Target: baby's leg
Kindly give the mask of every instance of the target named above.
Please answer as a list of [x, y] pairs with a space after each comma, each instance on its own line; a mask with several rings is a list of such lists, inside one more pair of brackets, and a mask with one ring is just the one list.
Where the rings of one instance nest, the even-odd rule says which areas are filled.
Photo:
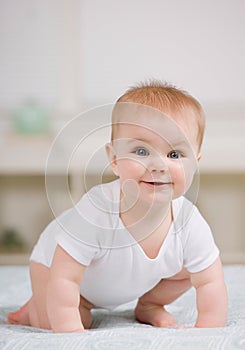
[[48, 319], [46, 305], [46, 292], [47, 284], [49, 276], [49, 268], [39, 263], [31, 262], [30, 266], [30, 270], [32, 290], [33, 295], [29, 301], [23, 306], [15, 312], [9, 313], [8, 318], [8, 324], [17, 324], [28, 325], [32, 326], [46, 329], [50, 329], [50, 325]]
[[135, 315], [138, 321], [149, 324], [159, 327], [170, 327], [176, 325], [175, 321], [172, 315], [165, 310], [164, 306], [170, 304], [188, 290], [191, 286], [190, 278], [188, 272], [184, 269], [174, 276], [168, 279], [164, 279], [159, 282], [154, 288], [142, 296], [139, 300], [135, 310]]
[[92, 319], [91, 310], [93, 306], [93, 304], [92, 304], [82, 296], [80, 296], [80, 302], [79, 309], [81, 320], [85, 329], [89, 329], [90, 328], [92, 323]]

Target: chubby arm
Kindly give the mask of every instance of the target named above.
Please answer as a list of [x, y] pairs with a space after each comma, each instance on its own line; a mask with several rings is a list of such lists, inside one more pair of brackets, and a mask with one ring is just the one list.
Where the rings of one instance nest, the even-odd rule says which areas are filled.
[[83, 332], [84, 328], [81, 320], [79, 311], [80, 295], [80, 284], [82, 280], [84, 271], [86, 267], [75, 260], [64, 250], [58, 245], [56, 249], [50, 271], [50, 276], [47, 288], [47, 310], [50, 323], [52, 330], [57, 333], [72, 332]]
[[191, 281], [193, 285], [196, 289], [196, 300], [197, 304], [198, 316], [195, 327], [213, 328], [211, 327], [224, 327], [226, 323], [227, 317], [228, 300], [226, 286], [224, 280], [222, 265], [219, 257], [211, 266], [204, 270], [200, 272], [196, 273], [191, 273]]

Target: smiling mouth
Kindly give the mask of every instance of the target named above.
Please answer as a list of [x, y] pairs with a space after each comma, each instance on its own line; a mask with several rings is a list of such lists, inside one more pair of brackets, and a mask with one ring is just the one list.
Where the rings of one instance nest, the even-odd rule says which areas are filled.
[[173, 183], [169, 182], [160, 182], [156, 181], [152, 182], [142, 181], [144, 183], [148, 185], [155, 186], [159, 186], [170, 185]]

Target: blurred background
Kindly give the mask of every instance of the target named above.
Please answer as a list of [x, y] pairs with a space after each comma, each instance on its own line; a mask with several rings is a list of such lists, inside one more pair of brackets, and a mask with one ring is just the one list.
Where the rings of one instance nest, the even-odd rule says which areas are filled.
[[[203, 104], [207, 117], [207, 129], [203, 147], [203, 155], [200, 167], [200, 188], [197, 204], [211, 226], [224, 263], [245, 263], [245, 64], [245, 0], [184, 0], [121, 1], [105, 0], [0, 0], [0, 264], [27, 264], [29, 253], [42, 230], [56, 214], [70, 206], [72, 200], [67, 194], [68, 186], [75, 201], [86, 189], [82, 184], [82, 167], [77, 163], [67, 171], [62, 162], [65, 154], [66, 144], [57, 151], [57, 162], [49, 168], [49, 186], [52, 190], [52, 206], [48, 200], [45, 189], [45, 167], [51, 145], [59, 130], [76, 116], [94, 107], [96, 112], [80, 120], [79, 127], [87, 132], [99, 121], [98, 106], [111, 105], [127, 88], [140, 81], [153, 78], [166, 80], [190, 92]], [[97, 182], [101, 164], [95, 161], [88, 177], [88, 187]], [[95, 137], [103, 145], [108, 139], [108, 132]], [[86, 146], [86, 158], [93, 150]], [[109, 107], [102, 113], [109, 114]], [[104, 178], [110, 179], [110, 172]]]

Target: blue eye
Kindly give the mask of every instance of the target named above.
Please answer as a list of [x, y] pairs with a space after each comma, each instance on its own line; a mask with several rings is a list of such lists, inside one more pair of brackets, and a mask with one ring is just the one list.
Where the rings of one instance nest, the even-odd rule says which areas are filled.
[[139, 148], [135, 150], [135, 154], [139, 156], [148, 156], [149, 154], [149, 152], [145, 149], [143, 148]]
[[176, 151], [173, 151], [169, 153], [168, 156], [169, 158], [173, 159], [177, 159], [181, 158], [181, 156], [180, 152]]

